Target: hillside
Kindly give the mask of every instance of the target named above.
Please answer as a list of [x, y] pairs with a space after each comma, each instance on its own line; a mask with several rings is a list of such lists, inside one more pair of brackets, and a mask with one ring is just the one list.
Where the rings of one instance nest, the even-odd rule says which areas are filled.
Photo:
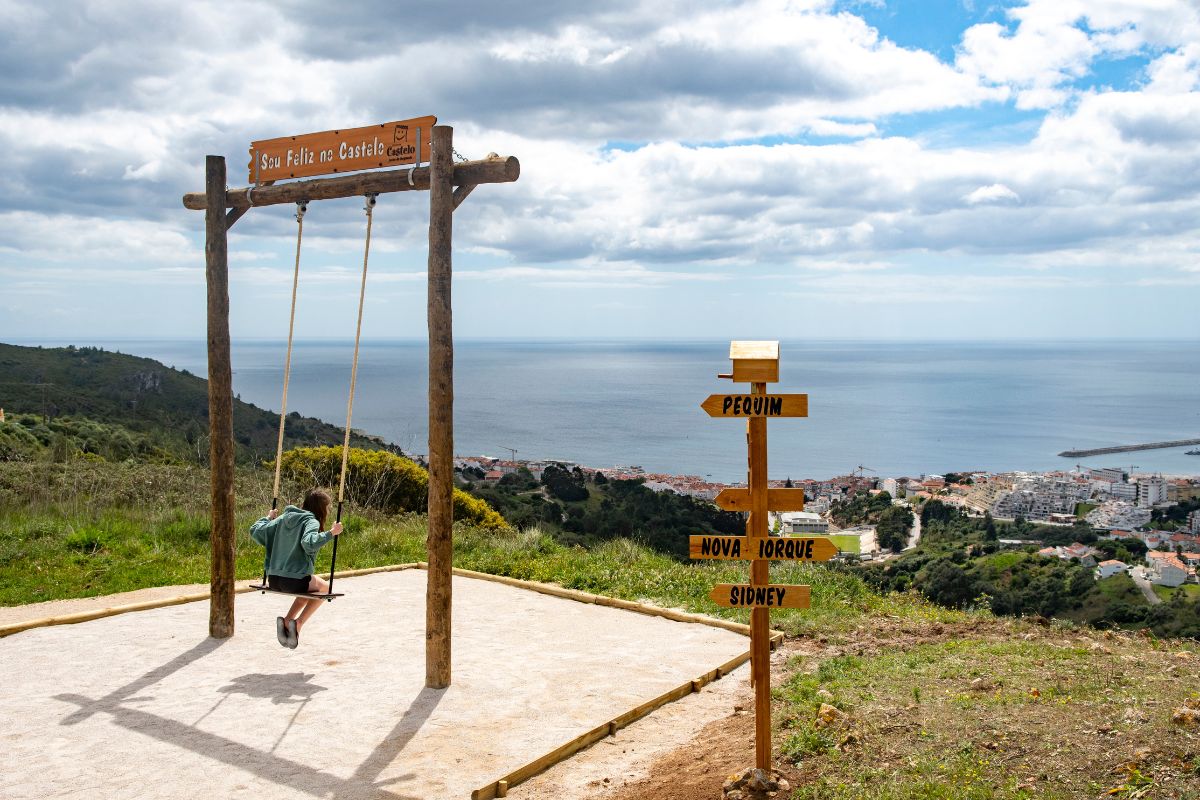
[[[1064, 621], [998, 618], [982, 608], [964, 611], [942, 608], [910, 592], [874, 592], [854, 570], [799, 562], [772, 566], [774, 581], [812, 586], [812, 608], [773, 610], [771, 624], [787, 634], [783, 648], [772, 658], [775, 760], [793, 785], [790, 800], [1052, 800], [1101, 797], [1186, 798], [1200, 794], [1200, 730], [1193, 715], [1200, 664], [1195, 642], [1158, 639], [1147, 633], [1096, 631]], [[207, 492], [205, 471], [197, 467], [124, 464], [57, 464], [0, 463], [0, 607], [59, 598], [79, 598], [170, 584], [207, 585], [209, 521], [197, 499]], [[707, 597], [713, 583], [745, 581], [747, 566], [738, 562], [682, 562], [622, 538], [589, 548], [561, 544], [538, 529], [494, 531], [462, 525], [455, 530], [455, 566], [743, 621], [747, 611], [716, 607]], [[749, 688], [710, 717], [687, 728], [698, 737], [679, 749], [657, 754], [646, 779], [625, 781], [625, 770], [613, 766], [586, 794], [563, 791], [527, 795], [519, 785], [510, 797], [586, 797], [590, 800], [685, 800], [718, 796], [725, 777], [753, 762], [753, 717]], [[339, 570], [423, 560], [427, 532], [423, 516], [358, 509], [348, 517]], [[238, 470], [238, 577], [255, 577], [262, 557], [245, 532], [270, 498], [270, 474], [260, 468]], [[583, 754], [632, 752], [633, 728]], [[98, 596], [96, 608], [122, 602]], [[41, 607], [29, 619], [57, 611]]]
[[[1117, 558], [1130, 563], [1140, 561], [1146, 545], [1134, 538], [1103, 540], [1084, 521], [1072, 526], [1035, 526], [1025, 522], [1008, 523], [969, 516], [937, 500], [928, 501], [920, 511], [923, 533], [919, 546], [894, 559], [861, 567], [861, 576], [881, 591], [917, 591], [931, 601], [947, 608], [986, 608], [996, 615], [1054, 618], [1106, 629], [1148, 630], [1158, 636], [1200, 638], [1200, 600], [1184, 587], [1168, 591], [1168, 601], [1151, 606], [1129, 577], [1122, 574], [1096, 581], [1091, 566], [1037, 554], [1041, 546], [1079, 541], [1093, 546], [1106, 558]], [[1003, 544], [1000, 539], [1037, 542], [1025, 545]]]
[[[110, 461], [127, 460], [202, 464], [207, 462], [208, 407], [207, 380], [150, 359], [87, 347], [43, 348], [0, 344], [0, 408], [4, 409], [8, 424], [0, 427], [0, 461], [50, 457], [60, 461], [79, 454]], [[233, 418], [237, 462], [248, 463], [273, 458], [278, 434], [278, 414], [235, 399]], [[284, 447], [342, 444], [344, 429], [293, 412], [288, 417]], [[354, 434], [351, 443], [357, 448], [398, 450], [378, 438]]]

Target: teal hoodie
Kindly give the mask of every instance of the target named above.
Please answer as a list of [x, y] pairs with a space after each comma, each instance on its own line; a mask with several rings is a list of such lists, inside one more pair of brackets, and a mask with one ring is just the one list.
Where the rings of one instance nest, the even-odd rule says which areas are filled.
[[267, 574], [293, 578], [302, 578], [312, 575], [315, 571], [314, 559], [320, 548], [333, 538], [330, 532], [321, 532], [317, 518], [310, 512], [289, 504], [280, 515], [273, 520], [263, 517], [253, 524], [250, 529], [251, 538], [266, 548], [264, 567]]

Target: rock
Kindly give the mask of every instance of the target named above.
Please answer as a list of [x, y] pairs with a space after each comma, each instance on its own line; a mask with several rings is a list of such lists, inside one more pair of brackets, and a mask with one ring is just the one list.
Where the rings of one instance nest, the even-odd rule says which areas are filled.
[[738, 774], [729, 776], [723, 786], [723, 797], [727, 800], [770, 800], [777, 797], [782, 792], [790, 792], [790, 786], [777, 771], [748, 768]]
[[777, 786], [770, 778], [769, 774], [764, 770], [756, 768], [752, 770], [747, 782], [747, 787], [754, 791], [759, 792], [772, 791], [773, 785]]
[[831, 700], [835, 697], [832, 692], [825, 688], [820, 688], [815, 692], [815, 696], [823, 701], [827, 701]]
[[980, 677], [971, 681], [970, 687], [971, 691], [978, 691], [982, 692], [986, 691], [990, 691], [994, 688], [994, 684], [988, 679]]
[[817, 712], [816, 728], [828, 726], [847, 718], [847, 715], [839, 709], [823, 702]]
[[1190, 709], [1196, 710], [1200, 710], [1200, 698], [1187, 698], [1184, 702], [1184, 707]]
[[1175, 657], [1181, 660], [1191, 660], [1194, 656], [1192, 652], [1186, 651], [1179, 651], [1174, 654]]
[[1172, 716], [1171, 721], [1175, 724], [1185, 727], [1196, 727], [1200, 722], [1200, 710], [1184, 707], [1176, 709]]

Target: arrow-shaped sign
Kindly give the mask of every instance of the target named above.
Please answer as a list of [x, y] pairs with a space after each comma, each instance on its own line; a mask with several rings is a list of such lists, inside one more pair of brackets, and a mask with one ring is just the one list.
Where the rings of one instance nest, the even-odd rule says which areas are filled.
[[710, 592], [709, 598], [720, 606], [734, 608], [747, 607], [788, 608], [806, 609], [810, 607], [811, 587], [806, 585], [777, 585], [763, 586], [716, 584]]
[[770, 417], [808, 417], [808, 394], [715, 394], [710, 396], [700, 405], [709, 416], [731, 418]]
[[760, 559], [800, 561], [828, 561], [840, 552], [830, 539], [818, 537], [760, 537], [701, 535], [689, 536], [689, 557], [695, 559], [748, 560]]
[[[803, 511], [805, 498], [803, 488], [769, 488], [767, 495], [767, 510], [784, 512], [791, 511]], [[715, 504], [726, 511], [751, 511], [751, 498], [749, 488], [728, 488], [721, 491], [714, 499]]]

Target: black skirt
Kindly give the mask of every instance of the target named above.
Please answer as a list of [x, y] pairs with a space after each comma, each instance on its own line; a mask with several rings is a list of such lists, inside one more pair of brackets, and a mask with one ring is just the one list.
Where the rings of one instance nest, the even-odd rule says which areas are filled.
[[268, 575], [268, 585], [272, 590], [294, 594], [307, 594], [309, 591], [310, 580], [311, 576], [306, 576], [302, 578], [295, 578], [276, 575]]

